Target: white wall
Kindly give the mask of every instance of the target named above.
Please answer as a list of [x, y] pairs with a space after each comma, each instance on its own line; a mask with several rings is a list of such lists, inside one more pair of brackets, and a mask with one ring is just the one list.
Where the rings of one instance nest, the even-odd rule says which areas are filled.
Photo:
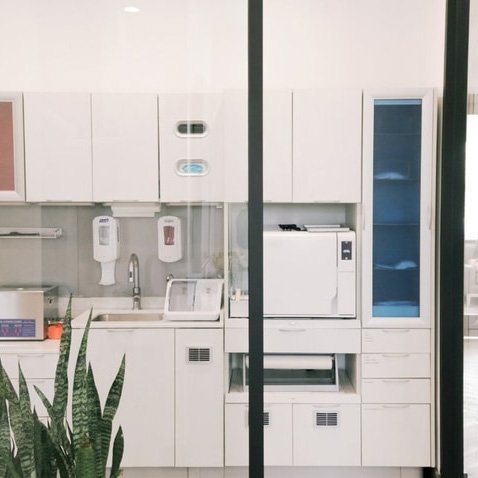
[[[0, 0], [0, 90], [79, 91], [194, 91], [246, 86], [247, 82], [247, 0]], [[282, 87], [358, 86], [362, 87], [425, 86], [441, 86], [443, 71], [445, 0], [265, 0], [265, 38], [264, 53], [266, 86]], [[123, 7], [130, 4], [138, 5], [142, 11], [133, 15], [123, 12]]]

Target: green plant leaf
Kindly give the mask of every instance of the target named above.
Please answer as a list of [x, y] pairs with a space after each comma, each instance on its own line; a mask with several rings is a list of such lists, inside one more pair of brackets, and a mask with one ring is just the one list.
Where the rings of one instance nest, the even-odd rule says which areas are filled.
[[10, 434], [10, 430], [8, 417], [6, 400], [2, 399], [0, 403], [0, 477], [4, 477], [6, 473], [7, 469], [7, 461], [11, 452]]
[[104, 457], [108, 456], [112, 430], [112, 423], [118, 407], [122, 392], [124, 382], [125, 370], [125, 356], [123, 356], [121, 364], [116, 376], [111, 386], [105, 405], [100, 429], [102, 444], [102, 453]]
[[75, 451], [89, 443], [88, 432], [88, 408], [87, 385], [87, 367], [86, 356], [88, 339], [92, 315], [92, 309], [90, 311], [89, 317], [83, 335], [76, 362], [73, 386], [72, 411], [73, 433], [73, 442]]
[[14, 459], [8, 459], [7, 462], [8, 476], [12, 478], [24, 478], [21, 474], [21, 472], [19, 468], [18, 461]]
[[95, 457], [93, 448], [90, 445], [85, 447], [80, 447], [77, 451], [77, 462], [75, 471], [78, 478], [97, 478], [95, 471]]
[[60, 343], [60, 351], [59, 358], [56, 369], [55, 380], [55, 390], [53, 402], [53, 408], [54, 414], [58, 419], [65, 417], [68, 399], [68, 364], [70, 356], [71, 342], [71, 319], [72, 297], [70, 293], [70, 296], [67, 308], [63, 322], [63, 330]]
[[33, 416], [28, 388], [20, 364], [18, 365], [19, 373], [19, 398], [18, 403], [10, 403], [11, 423], [18, 449], [23, 475], [27, 477], [31, 476], [35, 470], [34, 457], [33, 426]]
[[95, 462], [96, 476], [99, 478], [105, 476], [106, 470], [106, 462], [107, 456], [104, 456], [102, 452], [102, 447], [100, 426], [102, 418], [101, 405], [96, 385], [92, 368], [88, 365], [87, 380], [88, 417], [88, 430], [90, 441], [95, 453]]
[[2, 365], [0, 370], [1, 374], [2, 389], [4, 393], [4, 398], [11, 402], [18, 402], [18, 396], [16, 392], [8, 375]]
[[34, 386], [37, 393], [48, 413], [50, 420], [50, 424], [47, 429], [49, 438], [54, 449], [55, 458], [61, 476], [63, 477], [69, 478], [74, 469], [74, 454], [72, 445], [68, 438], [63, 419], [59, 421], [54, 413], [52, 404], [50, 403], [48, 399], [38, 387]]
[[124, 439], [123, 434], [122, 427], [120, 426], [115, 437], [113, 444], [113, 449], [112, 464], [110, 478], [116, 478], [120, 476], [120, 468], [124, 450]]

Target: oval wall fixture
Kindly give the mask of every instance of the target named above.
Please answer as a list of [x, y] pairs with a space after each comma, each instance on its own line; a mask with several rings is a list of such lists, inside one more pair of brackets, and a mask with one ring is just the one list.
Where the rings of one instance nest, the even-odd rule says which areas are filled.
[[203, 176], [207, 175], [209, 171], [209, 167], [207, 161], [200, 159], [191, 160], [183, 159], [176, 162], [176, 173], [181, 176]]

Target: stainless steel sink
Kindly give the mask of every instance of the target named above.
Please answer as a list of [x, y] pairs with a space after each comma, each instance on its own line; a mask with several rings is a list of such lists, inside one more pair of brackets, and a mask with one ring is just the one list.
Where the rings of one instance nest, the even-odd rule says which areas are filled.
[[134, 321], [138, 322], [145, 321], [159, 321], [163, 319], [163, 315], [159, 313], [151, 313], [129, 312], [124, 312], [120, 313], [107, 313], [101, 314], [93, 318], [92, 321], [97, 322], [117, 322]]

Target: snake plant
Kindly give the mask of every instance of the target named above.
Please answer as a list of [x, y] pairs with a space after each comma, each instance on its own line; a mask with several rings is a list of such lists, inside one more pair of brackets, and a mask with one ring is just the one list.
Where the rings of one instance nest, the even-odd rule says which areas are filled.
[[[102, 410], [93, 372], [86, 360], [86, 352], [92, 314], [91, 312], [83, 335], [76, 362], [73, 384], [72, 405], [72, 422], [71, 427], [66, 418], [69, 392], [68, 369], [71, 346], [71, 296], [64, 321], [64, 327], [60, 345], [60, 353], [56, 370], [54, 397], [52, 403], [37, 386], [35, 389], [48, 413], [48, 421], [45, 425], [32, 408], [27, 383], [19, 365], [19, 389], [18, 394], [0, 361], [0, 478], [93, 478], [104, 478], [111, 439], [113, 422], [119, 403], [123, 387], [125, 370], [125, 356], [123, 358]], [[124, 445], [122, 428], [118, 427], [112, 448], [112, 463], [110, 478], [119, 477]]]

